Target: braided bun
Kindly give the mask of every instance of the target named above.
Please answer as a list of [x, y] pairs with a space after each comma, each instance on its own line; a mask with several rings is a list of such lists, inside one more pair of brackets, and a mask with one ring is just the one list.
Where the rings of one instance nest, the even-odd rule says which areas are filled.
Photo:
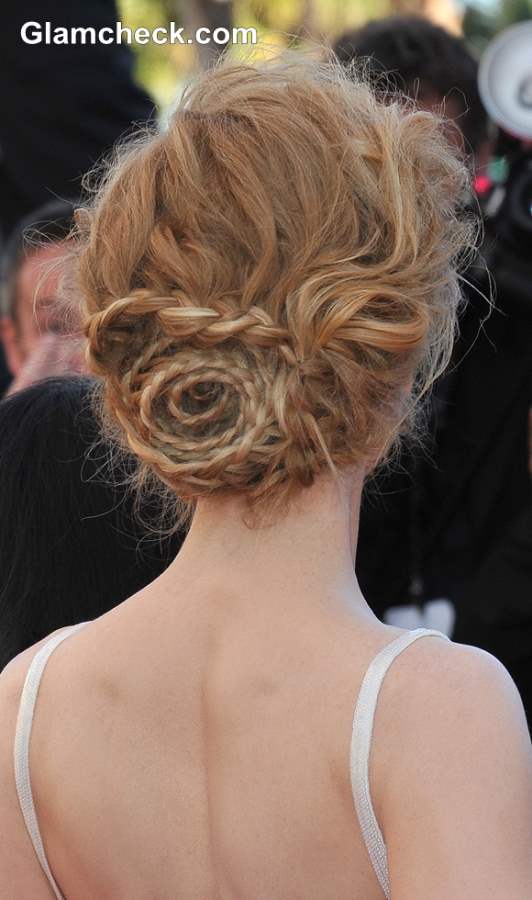
[[201, 77], [186, 94], [165, 132], [138, 141], [114, 162], [91, 208], [79, 224], [79, 281], [84, 300], [89, 365], [102, 379], [106, 415], [118, 424], [127, 443], [141, 462], [183, 499], [230, 492], [244, 494], [254, 506], [282, 507], [294, 491], [312, 483], [320, 471], [378, 459], [391, 446], [405, 419], [404, 387], [417, 373], [423, 390], [449, 358], [459, 294], [455, 262], [470, 238], [470, 226], [455, 215], [467, 181], [464, 167], [447, 144], [437, 118], [403, 105], [381, 103], [362, 80], [349, 80], [339, 67], [290, 58], [261, 66], [225, 64]]

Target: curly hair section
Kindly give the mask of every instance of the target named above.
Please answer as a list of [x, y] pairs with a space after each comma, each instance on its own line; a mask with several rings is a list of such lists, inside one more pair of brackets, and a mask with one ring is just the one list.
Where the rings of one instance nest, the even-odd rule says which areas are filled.
[[471, 223], [457, 212], [467, 187], [467, 172], [446, 141], [439, 120], [405, 102], [382, 103], [361, 77], [331, 62], [320, 64], [290, 55], [261, 65], [223, 64], [205, 74], [187, 90], [166, 129], [123, 148], [111, 164], [87, 213], [79, 218], [77, 247], [78, 279], [84, 301], [89, 365], [102, 379], [105, 419], [118, 425], [122, 439], [146, 467], [185, 501], [221, 493], [241, 493], [256, 511], [278, 509], [326, 468], [340, 468], [383, 458], [404, 426], [414, 404], [401, 402], [407, 384], [415, 380], [422, 393], [449, 360], [460, 293], [457, 266], [472, 237]]

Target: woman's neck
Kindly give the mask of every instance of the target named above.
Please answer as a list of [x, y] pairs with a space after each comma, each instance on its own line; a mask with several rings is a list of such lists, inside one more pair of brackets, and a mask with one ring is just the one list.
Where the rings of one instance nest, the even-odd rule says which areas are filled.
[[219, 594], [221, 603], [255, 605], [267, 604], [273, 615], [286, 609], [288, 596], [292, 611], [348, 612], [376, 621], [360, 591], [354, 571], [359, 512], [364, 473], [356, 469], [337, 482], [330, 476], [323, 475], [309, 488], [304, 489], [287, 512], [272, 525], [250, 528], [244, 521], [245, 505], [235, 497], [199, 500], [189, 533], [178, 556], [163, 577], [168, 586], [201, 583], [202, 587], [212, 586]]

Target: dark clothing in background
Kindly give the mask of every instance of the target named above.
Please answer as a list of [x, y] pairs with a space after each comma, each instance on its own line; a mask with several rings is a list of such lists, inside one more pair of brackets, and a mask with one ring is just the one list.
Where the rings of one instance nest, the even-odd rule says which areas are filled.
[[443, 598], [453, 601], [457, 615], [453, 640], [483, 647], [500, 659], [510, 672], [521, 693], [528, 718], [532, 724], [532, 487], [528, 464], [528, 412], [532, 402], [532, 290], [529, 304], [498, 293], [496, 308], [485, 323], [486, 303], [471, 292], [454, 358], [460, 364], [435, 388], [435, 411], [432, 425], [433, 443], [425, 455], [418, 451], [403, 461], [404, 470], [381, 478], [365, 499], [361, 516], [357, 569], [361, 586], [375, 613], [381, 617], [388, 607]]
[[3, 349], [0, 343], [0, 399], [1, 399], [9, 386], [11, 380], [11, 375], [8, 370]]
[[4, 6], [0, 31], [0, 83], [2, 87], [2, 109], [0, 120], [0, 223], [4, 239], [18, 219], [55, 196], [70, 198], [80, 193], [80, 177], [91, 168], [134, 123], [144, 123], [153, 117], [153, 104], [145, 91], [135, 84], [132, 74], [132, 54], [126, 45], [81, 44], [69, 45], [24, 44], [20, 35], [21, 26], [28, 21], [43, 23], [48, 20], [55, 26], [92, 26], [97, 29], [114, 25], [118, 17], [115, 0], [56, 0], [52, 3], [33, 0], [21, 0]]
[[59, 628], [101, 616], [157, 578], [175, 558], [184, 537], [183, 531], [166, 536], [160, 535], [160, 506], [156, 498], [145, 496], [136, 503], [135, 495], [124, 482], [135, 467], [129, 461], [115, 471], [108, 466], [110, 447], [101, 439], [99, 423], [92, 408], [93, 379], [63, 377], [42, 381], [0, 402], [0, 554], [0, 670], [16, 655]]

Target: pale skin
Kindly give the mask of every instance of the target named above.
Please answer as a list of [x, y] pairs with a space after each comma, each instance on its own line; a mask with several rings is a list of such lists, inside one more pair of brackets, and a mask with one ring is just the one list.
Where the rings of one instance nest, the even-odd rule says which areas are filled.
[[[242, 521], [240, 503], [234, 499], [200, 501], [189, 536], [176, 560], [156, 582], [64, 642], [50, 659], [39, 693], [31, 750], [32, 776], [37, 812], [51, 868], [67, 900], [351, 900], [383, 900], [363, 842], [350, 791], [348, 761], [353, 708], [364, 672], [374, 655], [403, 631], [378, 622], [362, 596], [353, 569], [363, 471], [347, 473], [339, 487], [326, 475], [301, 494], [298, 504], [270, 529], [249, 530]], [[428, 636], [412, 644], [394, 663], [385, 680], [377, 709], [369, 777], [375, 810], [387, 844], [393, 900], [526, 900], [532, 893], [532, 749], [519, 694], [505, 669], [488, 653]], [[0, 675], [0, 896], [6, 900], [48, 900], [53, 896], [36, 860], [19, 811], [13, 779], [12, 756], [16, 711], [25, 674], [36, 649], [31, 647]]]

